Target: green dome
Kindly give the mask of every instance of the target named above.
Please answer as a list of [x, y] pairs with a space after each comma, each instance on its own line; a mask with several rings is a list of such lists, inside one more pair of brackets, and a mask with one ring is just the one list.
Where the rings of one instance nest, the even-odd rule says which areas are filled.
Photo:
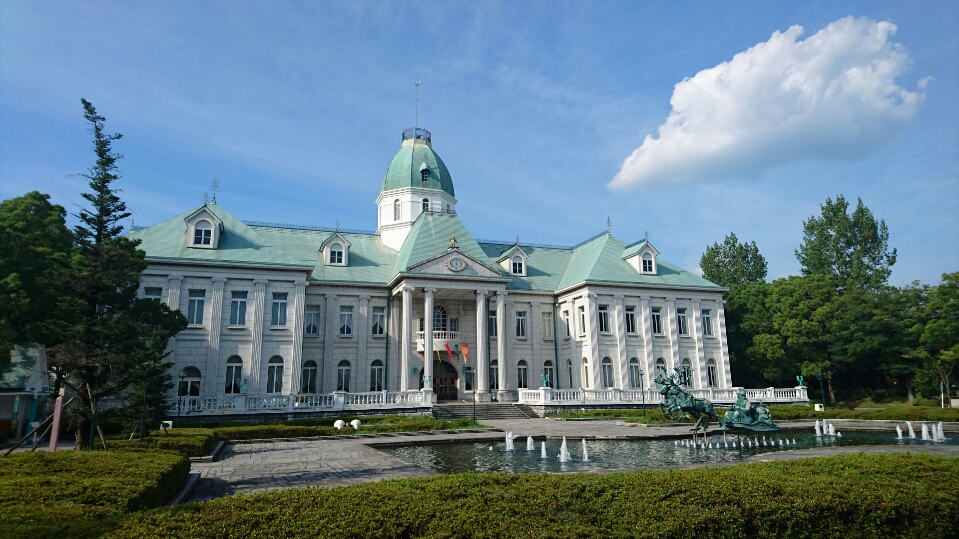
[[[403, 132], [403, 139], [401, 147], [394, 156], [383, 178], [381, 186], [381, 192], [402, 188], [415, 187], [441, 190], [455, 197], [452, 179], [446, 166], [441, 159], [432, 149], [430, 133], [424, 129], [408, 129]], [[422, 181], [422, 171], [429, 168], [429, 179], [426, 183]]]

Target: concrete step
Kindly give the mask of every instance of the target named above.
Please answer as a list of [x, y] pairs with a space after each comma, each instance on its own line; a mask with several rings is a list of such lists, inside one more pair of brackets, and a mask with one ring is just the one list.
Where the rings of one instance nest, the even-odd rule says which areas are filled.
[[[475, 412], [477, 420], [488, 419], [494, 420], [501, 419], [518, 419], [537, 418], [536, 414], [527, 406], [509, 403], [476, 403]], [[474, 408], [472, 403], [446, 403], [433, 406], [433, 417], [440, 419], [468, 418], [473, 416]]]

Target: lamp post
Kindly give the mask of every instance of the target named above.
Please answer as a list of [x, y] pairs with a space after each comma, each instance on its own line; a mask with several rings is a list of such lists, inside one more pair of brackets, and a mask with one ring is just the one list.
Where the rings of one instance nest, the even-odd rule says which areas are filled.
[[177, 416], [176, 425], [177, 429], [180, 416], [180, 412], [182, 397], [181, 392], [183, 392], [183, 386], [185, 375], [185, 369], [181, 369], [179, 373], [179, 384], [177, 390]]
[[821, 395], [823, 407], [823, 409], [825, 409], [824, 390], [823, 382], [822, 371], [823, 370], [819, 369], [818, 376], [820, 380], [821, 388]]
[[639, 370], [640, 383], [642, 403], [643, 414], [644, 420], [645, 425], [647, 421], [646, 417], [645, 398], [645, 393], [646, 389], [644, 383], [644, 372], [641, 370]]

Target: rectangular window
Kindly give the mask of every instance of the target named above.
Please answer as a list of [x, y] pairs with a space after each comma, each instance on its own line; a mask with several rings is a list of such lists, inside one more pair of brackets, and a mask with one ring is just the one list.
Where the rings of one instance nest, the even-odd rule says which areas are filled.
[[684, 336], [688, 336], [688, 329], [686, 312], [686, 308], [677, 308], [677, 326], [678, 334]]
[[600, 333], [610, 333], [610, 325], [609, 312], [608, 305], [599, 305], [598, 310], [598, 328]]
[[162, 292], [162, 288], [158, 287], [144, 287], [144, 295], [145, 299], [149, 299], [154, 300], [159, 302], [161, 300]]
[[570, 322], [570, 312], [566, 309], [563, 313], [563, 319], [565, 326], [565, 335], [568, 339], [571, 335]]
[[318, 305], [308, 305], [305, 310], [304, 327], [304, 334], [310, 336], [317, 336], [319, 332], [320, 308]]
[[226, 371], [226, 375], [225, 394], [239, 394], [241, 389], [242, 363], [236, 363], [232, 364], [228, 363]]
[[542, 327], [542, 331], [543, 339], [553, 339], [553, 312], [542, 312], [541, 315]]
[[418, 321], [419, 332], [424, 332], [425, 330], [425, 319], [423, 318], [419, 318]]
[[287, 293], [273, 293], [272, 310], [271, 326], [278, 327], [285, 327], [287, 318]]
[[267, 393], [281, 393], [282, 389], [283, 375], [283, 364], [274, 364], [268, 366], [267, 381]]
[[578, 307], [580, 326], [579, 330], [581, 335], [586, 335], [586, 317], [585, 306], [580, 306]]
[[656, 335], [662, 335], [663, 333], [661, 310], [661, 308], [657, 307], [652, 307], [651, 310], [651, 317], [652, 333]]
[[708, 337], [713, 335], [710, 310], [708, 309], [703, 309], [701, 313], [702, 315], [702, 319], [703, 329], [704, 335]]
[[203, 324], [203, 316], [204, 306], [205, 290], [189, 290], [189, 298], [187, 318], [189, 325], [200, 326]]
[[489, 314], [488, 321], [488, 332], [490, 337], [497, 337], [497, 315], [495, 310], [491, 310]]
[[527, 336], [526, 327], [526, 311], [516, 311], [516, 336], [519, 337], [524, 338]]
[[625, 308], [625, 328], [627, 333], [632, 334], [636, 333], [637, 331], [635, 312], [635, 307], [629, 306]]
[[456, 318], [450, 318], [449, 321], [449, 330], [452, 332], [458, 332], [458, 319]]
[[340, 306], [340, 318], [339, 335], [352, 335], [353, 315], [353, 306]]
[[246, 291], [231, 291], [231, 303], [230, 320], [229, 324], [232, 326], [244, 326], [246, 319], [247, 293]]
[[385, 320], [386, 316], [385, 311], [385, 307], [373, 307], [372, 322], [372, 329], [371, 331], [373, 336], [381, 336], [385, 334]]

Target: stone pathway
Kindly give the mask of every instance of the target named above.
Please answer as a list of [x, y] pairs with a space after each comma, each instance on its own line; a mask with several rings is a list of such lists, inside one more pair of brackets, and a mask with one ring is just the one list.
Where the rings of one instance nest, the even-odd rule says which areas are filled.
[[[203, 479], [191, 495], [189, 501], [203, 501], [227, 495], [300, 487], [334, 487], [393, 478], [434, 476], [431, 470], [405, 462], [375, 448], [384, 445], [479, 441], [501, 441], [506, 430], [523, 437], [549, 438], [566, 436], [571, 439], [588, 438], [668, 438], [688, 436], [688, 426], [637, 426], [616, 420], [604, 421], [563, 421], [532, 419], [528, 420], [489, 420], [483, 422], [500, 430], [485, 433], [427, 434], [308, 440], [275, 441], [231, 444], [225, 448], [216, 462], [192, 463], [192, 471], [201, 473]], [[944, 456], [959, 457], [959, 446], [926, 446], [918, 447], [880, 446], [820, 448], [780, 451], [757, 455], [742, 461], [714, 466], [863, 452], [869, 454], [893, 452], [921, 451]], [[843, 422], [843, 428], [879, 428], [893, 430], [897, 422]], [[783, 428], [811, 429], [812, 421], [780, 422]], [[945, 432], [959, 432], [959, 424], [954, 423], [944, 427]], [[700, 464], [670, 468], [694, 468]]]

